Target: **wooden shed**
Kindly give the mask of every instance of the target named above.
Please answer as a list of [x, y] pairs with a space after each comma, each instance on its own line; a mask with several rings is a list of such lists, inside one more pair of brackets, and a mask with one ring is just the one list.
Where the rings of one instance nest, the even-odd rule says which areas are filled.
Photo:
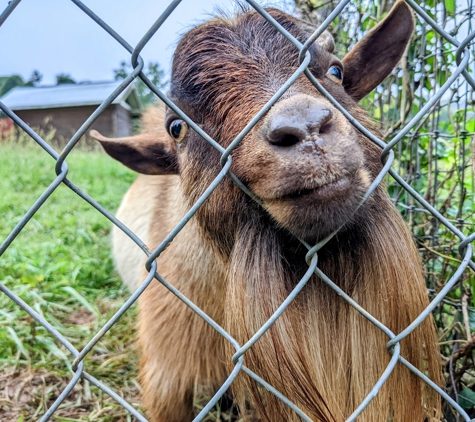
[[[39, 87], [19, 87], [12, 89], [0, 100], [12, 110], [31, 127], [44, 129], [47, 133], [53, 127], [56, 131], [54, 139], [57, 143], [64, 145], [106, 98], [120, 85], [121, 81], [112, 82], [67, 84]], [[105, 109], [91, 127], [106, 136], [117, 137], [128, 136], [132, 134], [132, 119], [139, 116], [142, 111], [142, 106], [134, 83], [132, 83], [117, 97], [109, 107]]]

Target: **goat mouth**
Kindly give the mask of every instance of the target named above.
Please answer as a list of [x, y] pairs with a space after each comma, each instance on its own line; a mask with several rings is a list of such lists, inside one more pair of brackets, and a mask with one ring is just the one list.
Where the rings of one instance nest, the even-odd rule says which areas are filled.
[[357, 171], [353, 173], [343, 175], [339, 174], [334, 180], [330, 180], [326, 183], [321, 183], [305, 189], [299, 188], [294, 185], [294, 190], [288, 191], [272, 200], [264, 200], [265, 208], [278, 224], [294, 235], [309, 242], [317, 241], [334, 231], [352, 222], [355, 217], [368, 186], [369, 178], [365, 171]]
[[339, 179], [310, 189], [297, 190], [291, 193], [286, 194], [276, 199], [285, 200], [295, 200], [306, 197], [310, 197], [314, 200], [323, 201], [333, 200], [339, 197], [345, 196], [350, 191], [352, 184], [350, 178], [346, 177], [343, 177]]

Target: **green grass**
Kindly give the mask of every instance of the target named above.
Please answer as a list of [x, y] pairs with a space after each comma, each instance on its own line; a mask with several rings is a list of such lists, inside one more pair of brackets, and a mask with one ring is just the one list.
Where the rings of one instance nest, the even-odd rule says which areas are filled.
[[[25, 227], [0, 259], [0, 281], [46, 319], [79, 350], [83, 347], [117, 310], [128, 295], [113, 267], [109, 242], [110, 222], [64, 185], [60, 185]], [[60, 393], [71, 377], [72, 355], [40, 325], [4, 295], [0, 293], [0, 421], [37, 420]], [[21, 218], [55, 178], [54, 160], [38, 146], [31, 143], [21, 146], [5, 143], [0, 145], [0, 243], [5, 239]], [[136, 381], [137, 354], [134, 344], [135, 308], [133, 306], [103, 338], [85, 360], [86, 370], [138, 406], [139, 390]], [[135, 175], [124, 167], [102, 153], [74, 151], [67, 160], [70, 169], [68, 177], [107, 209], [114, 212]], [[82, 379], [52, 419], [58, 421], [92, 420], [97, 421], [130, 421], [126, 412], [109, 397]]]
[[[48, 321], [79, 350], [103, 327], [129, 296], [114, 268], [111, 256], [109, 235], [112, 224], [101, 214], [64, 185], [60, 185], [47, 200], [0, 258], [0, 281]], [[42, 416], [66, 386], [72, 376], [71, 367], [74, 357], [38, 323], [5, 295], [0, 293], [0, 421], [36, 421]], [[38, 146], [25, 138], [15, 145], [11, 142], [0, 143], [0, 243], [2, 243], [19, 221], [56, 177], [54, 170], [55, 161]], [[136, 306], [132, 306], [85, 358], [85, 370], [110, 387], [134, 406], [140, 409], [140, 389], [137, 382], [138, 353], [135, 347]], [[135, 177], [134, 173], [101, 152], [74, 151], [67, 159], [69, 169], [68, 178], [108, 210], [114, 213], [121, 199]], [[132, 421], [131, 415], [105, 393], [81, 379], [51, 419], [58, 422], [82, 421], [121, 422]], [[235, 419], [231, 412], [224, 412], [217, 406], [213, 413], [209, 414], [205, 421], [230, 421]], [[198, 413], [209, 398], [204, 397], [195, 403], [195, 409]]]

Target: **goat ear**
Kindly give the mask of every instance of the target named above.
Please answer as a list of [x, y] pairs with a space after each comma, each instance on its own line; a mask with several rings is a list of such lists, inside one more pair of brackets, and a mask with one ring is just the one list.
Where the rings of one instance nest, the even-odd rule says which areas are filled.
[[364, 97], [386, 78], [402, 57], [414, 29], [414, 17], [412, 11], [405, 1], [398, 1], [384, 19], [358, 42], [354, 48], [343, 58], [344, 74], [343, 84], [348, 94], [358, 101]]
[[108, 138], [102, 135], [97, 130], [91, 130], [89, 135], [99, 141], [106, 152], [112, 157], [131, 169], [139, 173], [152, 175], [173, 174], [178, 174], [178, 167], [176, 157], [176, 144], [166, 136], [161, 133], [143, 133], [132, 137], [116, 138]]

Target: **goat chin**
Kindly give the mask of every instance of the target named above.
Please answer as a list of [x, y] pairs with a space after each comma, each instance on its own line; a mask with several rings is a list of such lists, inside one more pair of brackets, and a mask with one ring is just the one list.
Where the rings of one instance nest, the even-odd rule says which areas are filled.
[[[362, 197], [381, 169], [380, 149], [353, 128], [343, 115], [302, 76], [247, 135], [233, 153], [232, 172], [260, 198], [265, 207], [258, 206], [228, 179], [223, 180], [157, 260], [157, 272], [243, 345], [267, 322], [308, 269], [304, 249], [297, 237], [312, 243], [339, 229], [335, 236], [318, 252], [318, 268], [378, 320], [397, 335], [429, 305], [419, 257], [410, 233], [382, 185], [361, 206]], [[285, 396], [314, 421], [337, 422], [346, 420], [368, 395], [389, 364], [392, 352], [385, 349], [389, 337], [340, 297], [322, 278], [313, 275], [301, 292], [267, 332], [244, 354], [244, 364]], [[297, 50], [256, 12], [246, 11], [231, 19], [218, 17], [185, 33], [175, 52], [169, 97], [220, 144], [226, 148], [299, 65]], [[141, 174], [124, 198], [117, 216], [153, 250], [162, 242], [214, 180], [221, 169], [219, 152], [190, 129], [176, 112], [155, 107], [145, 113], [143, 133], [129, 138], [109, 139], [92, 132], [110, 155]], [[147, 415], [152, 422], [183, 422], [193, 420], [193, 403], [198, 396], [212, 396], [234, 369], [232, 345], [158, 281], [151, 283], [139, 298], [139, 344], [141, 352], [140, 378]], [[371, 30], [340, 62], [333, 54], [333, 41], [326, 36], [310, 49], [310, 70], [345, 109], [378, 135], [378, 129], [357, 103], [389, 74], [401, 57], [415, 26], [411, 10], [403, 1], [398, 1], [383, 22]], [[399, 363], [358, 420], [366, 422], [441, 420], [439, 395], [424, 382]], [[301, 420], [289, 407], [241, 372], [230, 389], [245, 420], [277, 422]], [[441, 381], [440, 359], [433, 320], [429, 317], [399, 344], [402, 356], [440, 385]], [[146, 278], [145, 256], [119, 229], [113, 229], [114, 259], [126, 284], [133, 290]], [[309, 26], [280, 11], [269, 9], [270, 14], [302, 43], [309, 37]]]

